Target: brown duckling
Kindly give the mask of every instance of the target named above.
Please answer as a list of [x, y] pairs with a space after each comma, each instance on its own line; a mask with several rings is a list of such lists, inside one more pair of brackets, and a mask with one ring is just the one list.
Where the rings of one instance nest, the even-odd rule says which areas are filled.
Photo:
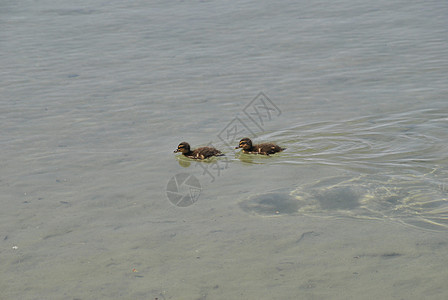
[[212, 147], [201, 147], [196, 149], [192, 151], [190, 148], [190, 146], [187, 142], [183, 142], [178, 145], [177, 150], [174, 151], [174, 153], [180, 152], [185, 156], [194, 159], [205, 159], [214, 156], [219, 156], [223, 155], [220, 151]]
[[242, 148], [244, 153], [260, 154], [267, 155], [276, 153], [285, 150], [285, 148], [281, 148], [281, 147], [275, 144], [271, 143], [265, 143], [253, 145], [251, 139], [247, 138], [242, 138], [239, 143], [239, 146], [234, 149]]

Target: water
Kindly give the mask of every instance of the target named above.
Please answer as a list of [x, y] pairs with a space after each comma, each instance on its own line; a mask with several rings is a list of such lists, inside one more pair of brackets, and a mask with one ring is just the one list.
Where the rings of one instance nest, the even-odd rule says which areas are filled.
[[[448, 5], [443, 1], [315, 1], [311, 2], [225, 1], [132, 1], [93, 1], [64, 2], [48, 0], [0, 3], [0, 126], [1, 130], [0, 215], [0, 299], [230, 299], [323, 299], [378, 298], [387, 299], [446, 299], [447, 263], [448, 190], [447, 169]], [[255, 141], [273, 141], [287, 149], [271, 157], [245, 156], [231, 149], [243, 135], [253, 136]], [[184, 139], [194, 147], [211, 143], [227, 156], [199, 164], [172, 153]], [[172, 205], [166, 191], [169, 182], [179, 173], [198, 179], [180, 187], [178, 193], [191, 195], [192, 205]], [[268, 116], [260, 100], [270, 108]]]

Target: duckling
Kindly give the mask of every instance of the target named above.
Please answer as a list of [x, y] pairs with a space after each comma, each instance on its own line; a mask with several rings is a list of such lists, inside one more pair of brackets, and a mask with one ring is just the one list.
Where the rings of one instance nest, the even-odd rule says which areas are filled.
[[267, 155], [276, 153], [285, 150], [285, 148], [281, 148], [281, 147], [275, 144], [271, 143], [267, 143], [252, 145], [252, 140], [248, 138], [244, 138], [239, 141], [239, 146], [234, 149], [242, 148], [244, 153], [260, 154]]
[[196, 149], [192, 151], [190, 148], [190, 146], [187, 142], [183, 142], [178, 145], [177, 150], [174, 151], [174, 153], [180, 152], [185, 156], [194, 159], [205, 159], [214, 156], [222, 156], [223, 154], [218, 150], [212, 147], [201, 147]]

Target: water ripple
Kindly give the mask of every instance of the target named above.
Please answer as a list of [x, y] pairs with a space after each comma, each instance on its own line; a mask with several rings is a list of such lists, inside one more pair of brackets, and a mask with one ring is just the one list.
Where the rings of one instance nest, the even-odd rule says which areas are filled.
[[432, 110], [422, 110], [407, 113], [403, 113], [386, 116], [375, 116], [358, 118], [337, 123], [322, 122], [311, 124], [298, 125], [289, 129], [270, 134], [270, 138], [280, 142], [288, 148], [281, 163], [296, 164], [312, 163], [326, 165], [334, 165], [351, 170], [362, 170], [366, 172], [375, 172], [379, 169], [400, 167], [405, 169], [420, 168], [431, 168], [433, 164], [447, 163], [447, 142], [448, 138], [447, 129], [448, 125], [447, 118], [448, 112], [444, 112]]
[[434, 184], [433, 179], [415, 176], [398, 176], [390, 174], [388, 175], [363, 175], [356, 177], [339, 177], [327, 178], [309, 185], [299, 187], [289, 194], [299, 202], [297, 213], [308, 214], [320, 214], [346, 216], [358, 218], [385, 219], [393, 219], [414, 226], [427, 229], [448, 229], [448, 190], [442, 185]]
[[310, 165], [315, 164], [352, 171], [344, 174], [353, 174], [320, 179], [310, 184], [301, 186], [280, 197], [277, 192], [252, 196], [241, 204], [244, 210], [263, 215], [290, 214], [337, 215], [347, 217], [397, 220], [406, 224], [427, 229], [448, 229], [448, 167], [447, 150], [448, 132], [447, 111], [428, 109], [396, 114], [364, 117], [338, 122], [322, 122], [310, 124], [301, 124], [285, 130], [273, 133], [261, 138], [275, 141], [288, 148], [273, 162], [288, 165]]

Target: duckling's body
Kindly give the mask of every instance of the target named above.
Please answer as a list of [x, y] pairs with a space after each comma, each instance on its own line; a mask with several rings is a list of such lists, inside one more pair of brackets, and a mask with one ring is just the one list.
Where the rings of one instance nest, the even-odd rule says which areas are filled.
[[180, 152], [185, 156], [194, 159], [205, 159], [214, 156], [219, 156], [223, 155], [220, 151], [212, 147], [201, 147], [194, 150], [190, 150], [190, 146], [187, 142], [183, 142], [178, 145], [178, 149], [173, 152], [175, 153]]
[[239, 146], [234, 149], [242, 148], [244, 153], [259, 154], [267, 155], [276, 153], [285, 150], [285, 148], [281, 148], [281, 147], [275, 144], [271, 143], [265, 143], [253, 145], [251, 140], [248, 138], [244, 138], [239, 141]]

